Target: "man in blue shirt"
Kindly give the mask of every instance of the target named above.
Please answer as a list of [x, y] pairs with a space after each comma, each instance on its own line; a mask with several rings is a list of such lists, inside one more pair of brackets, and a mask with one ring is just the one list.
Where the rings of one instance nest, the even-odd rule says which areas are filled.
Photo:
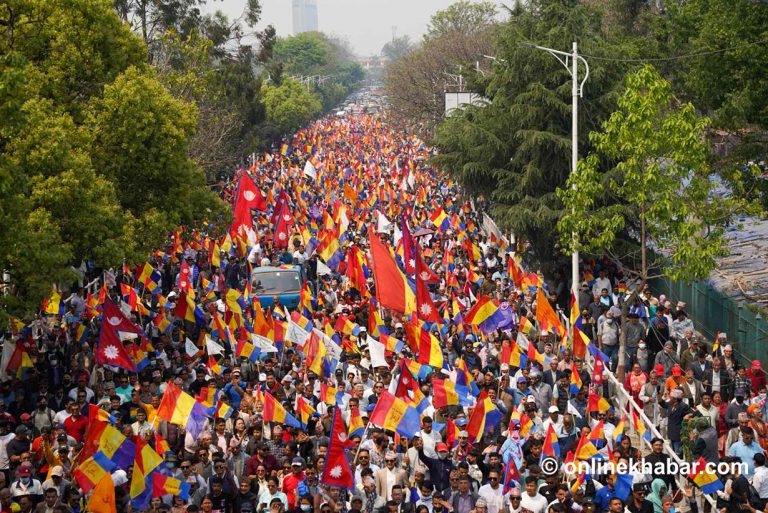
[[615, 495], [615, 477], [612, 473], [606, 476], [606, 485], [596, 492], [594, 499], [595, 509], [597, 513], [606, 511], [608, 508], [611, 500]]
[[746, 464], [747, 470], [744, 474], [744, 477], [751, 478], [755, 470], [753, 458], [755, 454], [763, 454], [762, 448], [754, 440], [754, 434], [751, 428], [747, 427], [741, 427], [741, 436], [742, 440], [733, 444], [728, 451], [728, 455], [734, 457], [738, 457]]

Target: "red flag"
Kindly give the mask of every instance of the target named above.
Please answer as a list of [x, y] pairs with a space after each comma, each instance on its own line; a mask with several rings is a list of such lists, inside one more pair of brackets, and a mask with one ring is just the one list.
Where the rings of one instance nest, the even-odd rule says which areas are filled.
[[274, 246], [277, 248], [287, 248], [289, 244], [290, 234], [290, 225], [292, 225], [293, 218], [292, 217], [288, 210], [287, 204], [283, 204], [280, 209], [280, 211], [275, 222], [274, 239]]
[[604, 365], [601, 359], [597, 358], [595, 360], [593, 375], [592, 378], [592, 382], [596, 385], [602, 385], [603, 381], [603, 377]]
[[96, 363], [120, 367], [136, 373], [136, 367], [122, 341], [126, 334], [130, 337], [139, 337], [143, 336], [140, 328], [127, 319], [112, 301], [107, 299], [104, 303], [104, 307], [102, 319], [101, 333], [95, 358]]
[[333, 421], [330, 433], [330, 441], [327, 452], [325, 465], [320, 481], [324, 484], [329, 486], [345, 488], [351, 490], [354, 485], [354, 478], [345, 451], [346, 448], [353, 447], [355, 443], [350, 440], [343, 422], [340, 408], [335, 408]]
[[417, 249], [415, 253], [416, 255], [416, 287], [417, 309], [417, 315], [422, 321], [442, 323], [444, 321], [439, 315], [430, 295], [426, 284], [429, 279], [430, 274]]
[[406, 313], [406, 283], [404, 277], [387, 247], [371, 229], [369, 235], [372, 268], [376, 287], [376, 294], [381, 306], [385, 308], [389, 308], [400, 313]]
[[192, 289], [192, 275], [191, 270], [189, 266], [186, 261], [183, 261], [181, 267], [178, 282], [178, 286], [180, 290], [184, 291], [189, 293]]
[[241, 208], [254, 209], [262, 211], [267, 211], [267, 204], [261, 192], [247, 173], [242, 173], [238, 186], [238, 192], [235, 210], [239, 207]]
[[394, 396], [407, 401], [411, 401], [413, 396], [418, 392], [420, 392], [418, 381], [413, 375], [407, 365], [404, 359], [399, 360], [400, 373]]

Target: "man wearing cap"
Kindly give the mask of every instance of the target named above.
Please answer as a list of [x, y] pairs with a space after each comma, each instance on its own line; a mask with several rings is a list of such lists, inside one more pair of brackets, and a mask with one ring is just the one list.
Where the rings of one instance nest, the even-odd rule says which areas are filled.
[[550, 405], [547, 410], [549, 415], [542, 423], [542, 431], [547, 434], [550, 424], [553, 428], [555, 433], [561, 432], [562, 428], [562, 419], [560, 415], [558, 407], [554, 405]]
[[654, 365], [662, 365], [664, 372], [664, 377], [670, 376], [672, 368], [680, 363], [679, 358], [674, 350], [674, 344], [670, 341], [666, 341], [663, 346], [663, 350], [657, 353], [655, 359]]
[[506, 508], [509, 513], [522, 513], [523, 509], [521, 505], [522, 497], [522, 493], [520, 488], [515, 487], [510, 490], [507, 495], [506, 504]]
[[51, 488], [55, 488], [58, 492], [58, 497], [63, 497], [64, 493], [71, 484], [68, 480], [64, 478], [64, 468], [58, 465], [52, 468], [50, 472], [50, 478], [42, 483], [42, 490], [45, 491]]
[[29, 437], [30, 429], [23, 425], [18, 425], [15, 430], [15, 437], [6, 443], [6, 449], [7, 455], [10, 461], [10, 467], [12, 470], [16, 468], [20, 461], [20, 457], [22, 453], [30, 451], [31, 447], [31, 442]]
[[34, 502], [39, 502], [43, 497], [43, 492], [41, 482], [32, 477], [32, 468], [29, 464], [24, 464], [19, 467], [18, 471], [19, 479], [13, 482], [10, 487], [11, 493], [14, 498], [15, 499], [22, 496], [33, 496]]
[[286, 496], [288, 503], [288, 509], [293, 509], [296, 505], [298, 500], [297, 493], [298, 486], [306, 477], [303, 470], [304, 466], [304, 460], [299, 457], [295, 457], [291, 462], [291, 472], [283, 478], [282, 491]]
[[725, 409], [724, 420], [728, 428], [733, 428], [738, 426], [739, 413], [746, 413], [748, 407], [745, 401], [745, 391], [742, 389], [736, 389], [734, 393], [734, 398]]
[[438, 458], [432, 458], [426, 455], [423, 449], [418, 450], [419, 458], [429, 469], [431, 479], [438, 494], [450, 486], [449, 475], [454, 468], [453, 462], [449, 459], [449, 450], [447, 445], [443, 442], [436, 444], [435, 449], [438, 455]]
[[683, 393], [681, 389], [675, 389], [668, 393], [668, 400], [663, 400], [658, 403], [666, 409], [668, 423], [667, 424], [668, 437], [675, 452], [681, 454], [682, 449], [681, 436], [682, 422], [694, 416], [698, 416], [698, 413], [682, 401]]
[[381, 469], [374, 474], [376, 482], [376, 490], [378, 495], [383, 497], [387, 500], [392, 500], [392, 487], [395, 485], [400, 485], [404, 487], [408, 486], [408, 477], [406, 471], [401, 468], [395, 468], [397, 461], [397, 454], [392, 451], [388, 451], [385, 455], [385, 467]]

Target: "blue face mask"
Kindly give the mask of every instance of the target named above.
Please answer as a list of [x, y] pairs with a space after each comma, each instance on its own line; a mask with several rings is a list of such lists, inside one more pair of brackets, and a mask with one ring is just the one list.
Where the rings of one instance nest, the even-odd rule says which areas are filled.
[[670, 506], [669, 513], [675, 513], [675, 509], [673, 505], [671, 508]]
[[302, 504], [301, 506], [301, 510], [307, 512], [311, 510], [311, 505], [307, 504]]

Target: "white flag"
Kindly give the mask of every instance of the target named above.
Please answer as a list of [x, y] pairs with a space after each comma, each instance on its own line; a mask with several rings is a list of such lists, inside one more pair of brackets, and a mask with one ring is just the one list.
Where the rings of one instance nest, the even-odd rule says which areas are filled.
[[326, 264], [319, 260], [317, 260], [317, 268], [316, 272], [318, 276], [324, 276], [329, 275], [333, 272], [331, 270]]
[[192, 357], [191, 358], [196, 356], [199, 351], [199, 348], [188, 338], [186, 338], [185, 343], [185, 350], [188, 356]]
[[374, 368], [379, 367], [389, 367], [385, 359], [385, 345], [372, 337], [368, 336], [367, 340], [370, 353], [370, 359], [371, 363]]
[[392, 224], [386, 217], [382, 212], [378, 212], [377, 223], [377, 232], [383, 232], [387, 233], [392, 229]]
[[317, 171], [313, 164], [308, 159], [305, 164], [304, 170], [304, 174], [307, 176], [311, 177], [312, 179], [316, 181], [318, 177], [317, 176]]
[[10, 340], [6, 339], [3, 344], [2, 357], [0, 361], [0, 377], [8, 377], [12, 375], [6, 373], [7, 367], [15, 351], [16, 347], [16, 343]]
[[253, 343], [255, 347], [259, 349], [263, 352], [277, 352], [277, 350], [274, 346], [272, 341], [269, 339], [260, 335], [252, 334], [251, 337]]
[[489, 238], [492, 234], [497, 240], [502, 240], [503, 236], [500, 230], [496, 224], [493, 220], [487, 213], [483, 213], [483, 218], [482, 227], [486, 234]]
[[293, 321], [289, 319], [288, 322], [288, 327], [285, 336], [285, 340], [289, 341], [296, 344], [300, 347], [303, 347], [310, 336], [308, 332], [306, 331]]
[[205, 337], [206, 343], [206, 348], [209, 355], [214, 355], [216, 354], [223, 355], [225, 351], [224, 347], [209, 337], [207, 336]]

